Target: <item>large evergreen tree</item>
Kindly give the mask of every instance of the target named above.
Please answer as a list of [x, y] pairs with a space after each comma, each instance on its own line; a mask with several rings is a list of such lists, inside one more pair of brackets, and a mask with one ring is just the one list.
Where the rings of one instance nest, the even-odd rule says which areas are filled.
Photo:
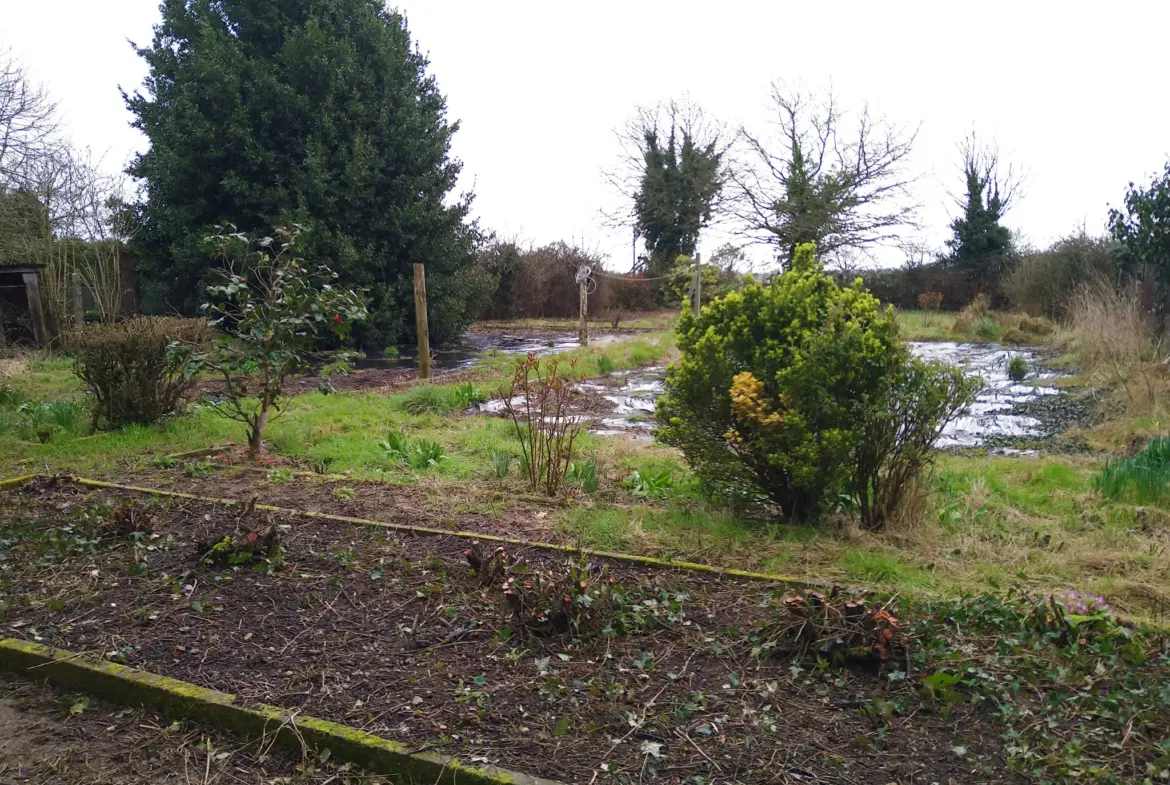
[[1151, 266], [1156, 276], [1158, 291], [1156, 310], [1163, 318], [1163, 329], [1170, 329], [1167, 319], [1170, 315], [1170, 161], [1162, 173], [1154, 175], [1147, 189], [1130, 182], [1121, 209], [1111, 208], [1109, 212], [1109, 226], [1112, 237], [1122, 244], [1124, 272], [1131, 275], [1137, 273], [1141, 266]]
[[951, 222], [952, 236], [947, 242], [950, 252], [949, 263], [969, 274], [982, 291], [994, 297], [999, 295], [999, 283], [1016, 258], [1014, 241], [1010, 230], [1000, 222], [1014, 201], [1018, 188], [1018, 181], [1011, 169], [1001, 170], [997, 152], [994, 147], [980, 147], [974, 134], [961, 146], [966, 192], [957, 200], [964, 213]]
[[212, 226], [227, 221], [247, 232], [263, 232], [278, 224], [301, 223], [309, 236], [305, 255], [329, 264], [342, 275], [344, 284], [369, 288], [371, 318], [357, 337], [367, 344], [401, 340], [413, 332], [412, 263], [426, 263], [431, 332], [439, 339], [459, 332], [470, 322], [485, 291], [484, 281], [472, 272], [474, 230], [467, 222], [470, 195], [451, 200], [461, 165], [450, 157], [450, 141], [459, 124], [447, 121], [445, 101], [399, 14], [385, 9], [381, 0], [164, 0], [152, 44], [137, 50], [150, 66], [144, 92], [126, 98], [136, 126], [148, 136], [150, 149], [136, 158], [129, 172], [146, 180], [144, 263], [164, 305], [190, 312], [201, 300], [212, 262], [198, 245]]

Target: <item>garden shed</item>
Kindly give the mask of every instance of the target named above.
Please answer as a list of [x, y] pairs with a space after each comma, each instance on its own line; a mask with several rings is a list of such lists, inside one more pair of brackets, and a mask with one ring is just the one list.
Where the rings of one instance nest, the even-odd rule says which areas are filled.
[[45, 346], [50, 341], [42, 283], [44, 265], [31, 264], [6, 264], [0, 260], [0, 348], [12, 343], [30, 343], [35, 346]]

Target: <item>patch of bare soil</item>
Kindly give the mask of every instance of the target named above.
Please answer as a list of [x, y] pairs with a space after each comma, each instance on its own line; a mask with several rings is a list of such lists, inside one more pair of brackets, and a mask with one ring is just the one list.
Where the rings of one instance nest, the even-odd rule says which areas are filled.
[[294, 463], [277, 457], [272, 465], [265, 463], [263, 468], [228, 466], [203, 476], [187, 477], [178, 469], [153, 469], [140, 472], [130, 479], [118, 474], [110, 475], [104, 479], [122, 484], [176, 491], [212, 498], [242, 501], [255, 498], [261, 503], [289, 509], [307, 510], [409, 526], [418, 526], [454, 531], [467, 531], [547, 542], [570, 543], [571, 537], [555, 528], [561, 517], [561, 500], [548, 500], [521, 492], [516, 485], [502, 485], [497, 489], [484, 489], [438, 482], [405, 484], [299, 475], [284, 483], [268, 479], [271, 468]]
[[[227, 465], [202, 476], [189, 477], [179, 468], [142, 470], [129, 478], [118, 472], [99, 477], [116, 483], [185, 493], [212, 498], [244, 501], [255, 497], [259, 502], [288, 509], [305, 510], [402, 525], [481, 533], [570, 546], [578, 544], [576, 529], [562, 524], [571, 510], [579, 504], [603, 504], [611, 508], [630, 502], [628, 498], [606, 489], [585, 498], [565, 496], [552, 498], [529, 494], [519, 478], [470, 484], [429, 479], [408, 484], [361, 480], [322, 475], [294, 475], [287, 483], [270, 479], [271, 469], [283, 465], [305, 469], [286, 458], [276, 457], [261, 467]], [[713, 536], [705, 546], [690, 542], [684, 552], [670, 539], [642, 538], [637, 553], [677, 561], [689, 561], [762, 572], [777, 553], [753, 540], [734, 541]], [[660, 504], [646, 498], [637, 502], [639, 507]], [[213, 467], [222, 464], [212, 456]]]
[[0, 673], [0, 784], [5, 785], [229, 785], [275, 785], [279, 783], [306, 785], [376, 785], [390, 781], [324, 762], [315, 752], [306, 750], [305, 756], [295, 756], [259, 741], [250, 743], [239, 737], [188, 723], [174, 722], [146, 710], [120, 707], [77, 693], [69, 693]]
[[[482, 579], [468, 567], [467, 540], [442, 536], [423, 537], [297, 517], [274, 517], [233, 507], [95, 492], [67, 482], [42, 481], [0, 496], [0, 616], [6, 633], [112, 659], [212, 688], [345, 723], [407, 744], [575, 783], [914, 783], [1023, 782], [1003, 769], [998, 730], [983, 704], [955, 704], [947, 717], [922, 699], [912, 678], [888, 679], [899, 665], [818, 669], [803, 661], [763, 657], [755, 649], [756, 634], [783, 608], [783, 588], [699, 573], [643, 572], [619, 563], [598, 562], [563, 591], [576, 593], [577, 580], [608, 588], [610, 602], [563, 604], [557, 588], [546, 602], [599, 622], [581, 635], [549, 633], [543, 608], [513, 601], [567, 568], [563, 557], [528, 548], [512, 585]], [[243, 547], [274, 528], [279, 534], [279, 552]], [[211, 567], [206, 544], [227, 542]]]
[[[332, 376], [329, 380], [333, 390], [363, 391], [400, 389], [418, 378], [416, 368], [396, 368], [394, 369], [355, 369], [343, 375]], [[323, 381], [321, 377], [310, 375], [291, 375], [284, 381], [285, 394], [292, 395], [314, 392], [319, 390]], [[187, 395], [193, 401], [205, 395], [216, 397], [226, 393], [226, 383], [221, 379], [200, 379]], [[253, 383], [248, 386], [254, 389], [259, 389], [257, 384]]]

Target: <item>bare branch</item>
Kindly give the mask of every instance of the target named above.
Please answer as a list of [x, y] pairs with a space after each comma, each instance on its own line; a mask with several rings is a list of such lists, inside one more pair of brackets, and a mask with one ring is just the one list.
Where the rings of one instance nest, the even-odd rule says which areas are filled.
[[872, 115], [867, 105], [853, 116], [845, 112], [831, 88], [820, 100], [778, 82], [773, 85], [772, 98], [776, 114], [776, 130], [768, 141], [742, 127], [738, 135], [740, 158], [729, 170], [731, 212], [739, 224], [738, 234], [749, 241], [774, 247], [778, 258], [786, 262], [799, 244], [814, 241], [825, 258], [865, 252], [869, 247], [896, 241], [906, 226], [913, 226], [916, 207], [909, 199], [909, 186], [914, 180], [905, 170], [917, 133], [898, 127]]
[[16, 178], [27, 161], [41, 153], [49, 144], [56, 130], [56, 106], [43, 86], [31, 84], [24, 69], [15, 59], [11, 51], [0, 51], [0, 185], [9, 184]]
[[[981, 141], [975, 130], [958, 145], [964, 181], [973, 174], [982, 186], [985, 199], [990, 203], [994, 202], [999, 205], [998, 217], [1003, 217], [1022, 196], [1028, 173], [1017, 169], [1013, 163], [1002, 165], [998, 144], [993, 140], [989, 142]], [[964, 192], [960, 194], [951, 193], [951, 197], [962, 210], [967, 206], [968, 194]]]
[[[635, 202], [642, 188], [646, 165], [646, 146], [649, 137], [664, 143], [680, 145], [687, 139], [697, 148], [710, 149], [722, 158], [730, 148], [729, 134], [724, 126], [706, 114], [702, 108], [685, 96], [680, 100], [671, 100], [647, 107], [638, 107], [632, 117], [615, 132], [620, 151], [617, 164], [613, 168], [602, 170], [603, 179], [622, 197], [623, 207], [611, 213], [603, 211], [606, 226], [614, 229], [633, 228], [637, 222]], [[722, 180], [725, 174], [720, 170], [721, 181], [712, 208], [713, 213], [718, 211], [722, 193]]]

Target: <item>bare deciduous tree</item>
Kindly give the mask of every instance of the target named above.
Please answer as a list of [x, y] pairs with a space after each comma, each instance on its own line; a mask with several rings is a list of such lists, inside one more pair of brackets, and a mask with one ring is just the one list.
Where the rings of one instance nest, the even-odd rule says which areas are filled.
[[18, 179], [24, 164], [31, 158], [39, 155], [50, 142], [56, 129], [56, 106], [42, 86], [31, 84], [24, 69], [14, 58], [11, 51], [0, 51], [0, 184], [11, 184]]
[[863, 106], [859, 112], [849, 113], [840, 104], [831, 89], [821, 96], [794, 90], [777, 81], [773, 86], [772, 99], [776, 113], [776, 131], [768, 138], [741, 127], [739, 135], [742, 157], [731, 170], [732, 210], [744, 238], [773, 246], [779, 259], [786, 264], [799, 244], [816, 242], [819, 255], [830, 258], [897, 240], [903, 228], [913, 224], [908, 188], [913, 179], [905, 169], [917, 132], [892, 125]]
[[0, 255], [10, 260], [45, 265], [44, 288], [51, 319], [60, 328], [67, 324], [71, 302], [77, 311], [75, 280], [89, 292], [102, 321], [113, 321], [121, 314], [122, 288], [120, 265], [125, 244], [138, 232], [137, 222], [127, 206], [128, 186], [125, 176], [108, 174], [88, 150], [78, 151], [62, 143], [43, 146], [34, 156], [27, 157], [16, 172], [18, 187], [0, 190]]
[[[1023, 191], [1027, 178], [1026, 172], [1020, 170], [1012, 163], [1003, 163], [997, 142], [982, 140], [973, 130], [958, 146], [961, 163], [961, 168], [965, 186], [973, 177], [987, 201], [994, 201], [997, 206], [997, 217], [1003, 217], [1023, 195]], [[970, 193], [966, 189], [961, 193], [951, 193], [952, 198], [960, 209], [967, 209]]]

